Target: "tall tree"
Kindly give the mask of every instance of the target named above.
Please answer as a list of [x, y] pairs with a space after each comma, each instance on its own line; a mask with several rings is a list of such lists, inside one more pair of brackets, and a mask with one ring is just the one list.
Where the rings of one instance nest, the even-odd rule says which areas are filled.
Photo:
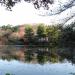
[[49, 26], [48, 28], [47, 26], [46, 32], [47, 30], [48, 39], [51, 46], [56, 46], [58, 43], [59, 37], [61, 33], [61, 31], [58, 26]]
[[25, 31], [25, 39], [26, 37], [28, 41], [32, 43], [34, 36], [34, 32], [31, 26], [27, 25], [29, 26], [26, 26]]

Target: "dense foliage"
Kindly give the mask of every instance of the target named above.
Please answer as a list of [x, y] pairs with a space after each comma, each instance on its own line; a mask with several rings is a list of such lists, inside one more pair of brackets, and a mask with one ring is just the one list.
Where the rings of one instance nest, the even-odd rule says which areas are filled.
[[54, 47], [58, 45], [61, 46], [72, 46], [73, 47], [75, 43], [75, 23], [72, 24], [64, 27], [60, 25], [57, 25], [47, 26], [43, 24], [35, 25], [36, 26], [30, 25], [24, 25], [24, 31], [20, 31], [25, 33], [24, 36], [21, 37], [20, 35], [21, 35], [19, 28], [21, 26], [14, 26], [16, 27], [9, 25], [8, 25], [0, 27], [0, 41], [5, 42], [7, 42], [2, 44], [16, 44], [31, 45], [48, 45], [52, 47]]

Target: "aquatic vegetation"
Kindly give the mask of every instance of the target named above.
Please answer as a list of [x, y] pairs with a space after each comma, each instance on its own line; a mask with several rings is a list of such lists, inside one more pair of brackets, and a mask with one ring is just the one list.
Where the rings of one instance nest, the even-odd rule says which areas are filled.
[[7, 73], [4, 75], [13, 75], [15, 74]]

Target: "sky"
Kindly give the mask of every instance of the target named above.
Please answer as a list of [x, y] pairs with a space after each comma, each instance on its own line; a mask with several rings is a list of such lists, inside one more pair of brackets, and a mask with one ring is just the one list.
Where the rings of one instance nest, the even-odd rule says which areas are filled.
[[17, 3], [12, 9], [12, 11], [9, 11], [5, 10], [5, 7], [0, 6], [0, 26], [9, 24], [14, 25], [28, 24], [33, 23], [42, 23], [50, 25], [55, 24], [59, 24], [57, 23], [62, 24], [69, 24], [75, 21], [75, 0], [54, 0], [54, 4], [48, 6], [51, 8], [49, 10], [45, 10], [42, 8], [40, 8], [40, 10], [34, 8], [34, 7], [31, 3], [27, 3], [22, 1], [21, 3]]

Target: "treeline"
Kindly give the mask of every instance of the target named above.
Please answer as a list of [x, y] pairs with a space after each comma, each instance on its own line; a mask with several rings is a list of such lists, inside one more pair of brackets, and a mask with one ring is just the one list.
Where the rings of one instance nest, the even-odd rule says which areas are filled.
[[[52, 26], [48, 25], [50, 26], [47, 25], [47, 26], [43, 24], [35, 25], [28, 25], [18, 26], [14, 26], [14, 27], [10, 25], [0, 27], [0, 39], [4, 37], [6, 39], [7, 39], [6, 43], [4, 44], [15, 44], [19, 45], [17, 44], [22, 45], [47, 45], [51, 47], [54, 47], [58, 45], [59, 46], [74, 46], [75, 42], [75, 23], [72, 24], [67, 26], [62, 27], [64, 26], [62, 25], [50, 25]], [[21, 30], [21, 33], [24, 32], [24, 35], [22, 35], [24, 37], [19, 37], [20, 35], [18, 32], [20, 32]]]
[[58, 40], [60, 35], [61, 30], [60, 32], [59, 26], [46, 26], [42, 24], [38, 25], [37, 28], [36, 26], [34, 30], [34, 27], [30, 26], [25, 27], [25, 37], [27, 41], [28, 39], [29, 43], [34, 43], [34, 45], [48, 45], [53, 46], [57, 44], [58, 44]]

